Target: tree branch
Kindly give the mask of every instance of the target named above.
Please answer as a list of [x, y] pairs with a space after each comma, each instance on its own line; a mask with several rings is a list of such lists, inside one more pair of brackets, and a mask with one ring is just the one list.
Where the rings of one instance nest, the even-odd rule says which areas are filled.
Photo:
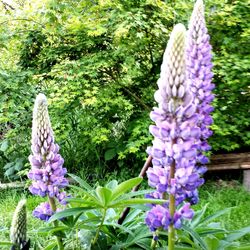
[[0, 25], [13, 21], [26, 21], [33, 22], [37, 24], [38, 24], [44, 28], [46, 27], [42, 24], [32, 19], [24, 18], [15, 18], [17, 19], [13, 19], [7, 20], [5, 21], [0, 23]]
[[[151, 165], [152, 160], [152, 156], [148, 156], [148, 157], [139, 175], [139, 177], [140, 177], [144, 178], [146, 174], [146, 172]], [[129, 206], [128, 208], [127, 206], [123, 211], [117, 223], [121, 225], [125, 219], [128, 214], [130, 210]], [[134, 192], [138, 190], [140, 186], [140, 184], [136, 186], [132, 189], [132, 192]]]

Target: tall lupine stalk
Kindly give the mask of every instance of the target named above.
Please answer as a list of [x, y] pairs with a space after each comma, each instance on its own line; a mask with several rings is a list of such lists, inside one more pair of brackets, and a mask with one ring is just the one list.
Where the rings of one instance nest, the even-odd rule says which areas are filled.
[[182, 224], [182, 219], [192, 219], [193, 213], [189, 206], [197, 202], [197, 189], [205, 181], [200, 177], [201, 173], [196, 165], [196, 161], [199, 149], [198, 144], [201, 132], [199, 126], [199, 114], [196, 113], [197, 107], [186, 76], [186, 51], [185, 42], [186, 33], [185, 28], [181, 23], [174, 27], [164, 54], [160, 77], [157, 84], [159, 88], [155, 94], [155, 99], [159, 105], [151, 112], [150, 116], [156, 125], [150, 125], [150, 132], [154, 137], [153, 146], [147, 149], [148, 154], [152, 156], [152, 161], [153, 167], [148, 169], [147, 174], [150, 186], [156, 188], [156, 192], [150, 195], [156, 198], [169, 198], [169, 202], [163, 206], [159, 205], [155, 205], [147, 214], [146, 219], [146, 223], [153, 232], [159, 229], [168, 229], [168, 250], [174, 249], [175, 235], [175, 228], [180, 228]]
[[[29, 158], [32, 167], [27, 176], [33, 181], [29, 189], [32, 194], [44, 197], [47, 196], [49, 202], [42, 203], [33, 211], [33, 215], [39, 219], [47, 221], [56, 210], [56, 199], [63, 205], [65, 204], [64, 198], [66, 197], [66, 193], [60, 190], [68, 185], [68, 180], [64, 176], [67, 172], [63, 165], [64, 161], [59, 153], [59, 146], [54, 141], [53, 131], [51, 126], [48, 111], [48, 106], [46, 97], [42, 94], [39, 94], [36, 99], [33, 113], [32, 136], [32, 154]], [[63, 245], [60, 237], [57, 237], [58, 245], [59, 249], [63, 249]]]
[[199, 153], [197, 156], [197, 164], [202, 165], [208, 163], [208, 158], [201, 152], [207, 151], [211, 149], [206, 140], [212, 135], [212, 131], [209, 128], [213, 121], [210, 114], [213, 110], [211, 103], [214, 97], [211, 91], [216, 87], [211, 82], [213, 75], [211, 71], [213, 66], [211, 61], [212, 57], [211, 51], [212, 49], [209, 43], [210, 37], [209, 37], [205, 22], [203, 0], [198, 0], [195, 4], [194, 8], [189, 24], [189, 28], [187, 38], [187, 77], [193, 93], [197, 107], [197, 112], [199, 115], [199, 126], [201, 129], [200, 141], [199, 146]]
[[152, 232], [163, 229], [168, 230], [168, 250], [174, 249], [175, 234], [174, 229], [181, 227], [183, 219], [191, 219], [193, 215], [190, 205], [198, 203], [198, 193], [197, 188], [205, 182], [201, 176], [206, 170], [205, 165], [208, 161], [207, 157], [203, 155], [203, 151], [208, 151], [210, 147], [205, 140], [212, 134], [209, 128], [213, 120], [209, 114], [214, 109], [209, 105], [213, 99], [211, 91], [215, 86], [211, 83], [212, 74], [211, 49], [204, 18], [204, 10], [202, 1], [198, 0], [195, 6], [189, 26], [187, 49], [185, 46], [185, 29], [183, 25], [179, 24], [175, 26], [164, 54], [160, 77], [158, 84], [159, 89], [155, 94], [155, 99], [159, 105], [151, 112], [150, 116], [156, 125], [150, 127], [150, 132], [154, 137], [153, 146], [147, 149], [148, 153], [153, 159], [152, 161], [153, 167], [148, 169], [147, 174], [150, 186], [156, 188], [156, 192], [149, 195], [153, 198], [169, 198], [169, 200], [164, 206], [157, 205], [153, 205], [151, 210], [146, 214], [146, 222]]

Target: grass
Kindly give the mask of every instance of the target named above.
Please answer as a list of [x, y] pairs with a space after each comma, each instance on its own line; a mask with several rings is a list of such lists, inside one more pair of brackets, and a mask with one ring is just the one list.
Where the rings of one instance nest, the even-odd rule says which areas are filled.
[[[45, 200], [44, 199], [40, 197], [36, 196], [31, 196], [27, 191], [23, 190], [16, 190], [12, 189], [12, 190], [8, 189], [10, 190], [1, 190], [0, 195], [0, 241], [9, 241], [9, 228], [10, 228], [13, 215], [15, 209], [18, 203], [21, 199], [27, 199], [27, 206], [28, 228], [28, 238], [32, 238], [37, 237], [36, 231], [39, 227], [43, 226], [43, 223], [37, 219], [32, 216], [32, 212], [35, 207], [41, 202]], [[9, 249], [9, 247], [5, 248], [1, 246], [1, 249]]]
[[[234, 207], [231, 211], [216, 220], [219, 221], [223, 224], [226, 229], [231, 230], [239, 229], [250, 225], [250, 192], [245, 191], [239, 183], [234, 181], [232, 182], [226, 182], [221, 181], [217, 182], [207, 182], [200, 190], [200, 202], [193, 208], [196, 210], [201, 209], [205, 204], [209, 203], [207, 211], [207, 215], [212, 214], [225, 208]], [[27, 191], [21, 190], [5, 190], [0, 192], [0, 241], [9, 241], [9, 230], [13, 213], [17, 204], [20, 199], [25, 198], [27, 199], [28, 220], [28, 237], [32, 238], [37, 237], [36, 230], [40, 227], [46, 226], [45, 224], [32, 216], [32, 210], [41, 202], [46, 200], [42, 198], [30, 195]], [[250, 233], [242, 239], [245, 242], [250, 242]], [[42, 241], [47, 240], [40, 237], [38, 240]], [[9, 249], [9, 247], [5, 248], [1, 247], [1, 249]]]
[[[221, 210], [232, 207], [230, 212], [220, 217], [217, 221], [220, 221], [225, 228], [229, 230], [236, 230], [245, 227], [250, 226], [250, 192], [246, 191], [237, 181], [233, 181], [227, 182], [222, 180], [215, 182], [209, 182], [202, 186], [199, 191], [200, 197], [200, 202], [195, 206], [195, 210], [197, 209], [201, 209], [204, 205], [208, 203], [207, 216]], [[243, 240], [250, 243], [250, 233], [242, 239]]]

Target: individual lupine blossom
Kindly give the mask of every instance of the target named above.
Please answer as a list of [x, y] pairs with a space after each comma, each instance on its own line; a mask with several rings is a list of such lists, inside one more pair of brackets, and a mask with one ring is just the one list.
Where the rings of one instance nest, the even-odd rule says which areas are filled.
[[[168, 202], [163, 205], [154, 205], [150, 211], [146, 214], [146, 223], [153, 232], [158, 228], [167, 228], [172, 223], [175, 228], [180, 228], [182, 219], [191, 219], [194, 213], [190, 208], [190, 203], [184, 202], [189, 200], [193, 204], [198, 201], [198, 197], [197, 188], [205, 182], [201, 177], [202, 171], [196, 167], [197, 147], [196, 143], [200, 136], [200, 129], [198, 126], [199, 116], [196, 112], [196, 108], [190, 88], [186, 80], [185, 51], [185, 28], [182, 24], [178, 24], [174, 28], [169, 40], [166, 50], [164, 54], [160, 77], [157, 83], [159, 88], [155, 94], [155, 99], [158, 104], [153, 110], [150, 115], [155, 124], [150, 126], [150, 133], [154, 136], [153, 145], [147, 149], [148, 154], [152, 156], [152, 167], [148, 169], [147, 173], [149, 185], [157, 190], [150, 197], [164, 197], [166, 193], [174, 195], [178, 209], [171, 219], [168, 207]], [[170, 168], [173, 163], [175, 167], [174, 178], [170, 178]]]
[[[48, 221], [50, 218], [55, 212], [53, 211], [52, 210], [50, 205], [49, 202], [44, 202], [42, 203], [38, 206], [37, 206], [33, 212], [33, 216], [40, 219], [41, 220]], [[62, 210], [58, 208], [56, 212], [58, 212]]]
[[197, 162], [202, 165], [208, 163], [208, 158], [201, 153], [207, 151], [211, 149], [206, 140], [212, 135], [212, 131], [209, 128], [213, 121], [213, 120], [210, 114], [213, 110], [211, 103], [214, 98], [214, 96], [211, 91], [216, 87], [211, 82], [213, 75], [211, 71], [213, 66], [211, 61], [212, 57], [211, 50], [212, 48], [209, 42], [210, 38], [206, 27], [204, 13], [204, 6], [202, 0], [198, 0], [195, 4], [193, 12], [190, 19], [189, 26], [187, 44], [187, 77], [190, 82], [189, 83], [192, 87], [191, 89], [194, 95], [194, 100], [197, 105], [197, 111], [199, 114], [199, 126], [201, 130], [199, 149], [199, 153], [197, 156]]
[[65, 203], [66, 192], [60, 190], [64, 188], [68, 185], [68, 180], [64, 177], [67, 171], [63, 166], [64, 161], [59, 152], [59, 147], [54, 141], [53, 131], [51, 127], [47, 106], [47, 100], [44, 94], [39, 94], [36, 99], [33, 114], [32, 137], [32, 154], [29, 158], [31, 165], [31, 169], [28, 174], [28, 177], [33, 181], [29, 189], [32, 194], [41, 196], [43, 197], [48, 196], [52, 198], [56, 198], [60, 203], [64, 205]]
[[26, 200], [20, 200], [15, 210], [12, 221], [10, 232], [10, 240], [12, 244], [16, 247], [20, 248], [24, 246], [26, 242], [27, 222], [26, 224], [27, 219], [26, 210]]

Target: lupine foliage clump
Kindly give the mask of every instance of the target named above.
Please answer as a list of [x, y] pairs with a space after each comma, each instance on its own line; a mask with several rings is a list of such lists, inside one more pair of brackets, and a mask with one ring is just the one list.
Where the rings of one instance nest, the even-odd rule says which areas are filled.
[[147, 170], [148, 181], [150, 186], [156, 188], [156, 192], [150, 195], [156, 198], [164, 198], [169, 197], [169, 201], [164, 205], [156, 205], [147, 213], [146, 222], [152, 232], [158, 229], [169, 229], [169, 238], [174, 238], [173, 231], [173, 227], [177, 229], [181, 228], [183, 219], [192, 219], [194, 213], [189, 206], [198, 203], [198, 193], [197, 188], [203, 184], [204, 180], [202, 176], [206, 170], [204, 164], [208, 163], [208, 159], [202, 152], [211, 149], [206, 140], [211, 134], [209, 126], [213, 122], [210, 113], [213, 109], [210, 104], [213, 99], [211, 91], [215, 86], [210, 82], [213, 75], [211, 72], [212, 65], [211, 60], [211, 47], [205, 24], [203, 4], [202, 0], [198, 0], [195, 5], [193, 13], [190, 21], [187, 40], [185, 27], [180, 24], [176, 25], [172, 32], [164, 54], [160, 77], [157, 83], [159, 88], [155, 94], [155, 99], [158, 104], [150, 114], [151, 119], [156, 123], [150, 126], [150, 132], [154, 137], [153, 146], [148, 148], [147, 152], [152, 158], [152, 167]]

